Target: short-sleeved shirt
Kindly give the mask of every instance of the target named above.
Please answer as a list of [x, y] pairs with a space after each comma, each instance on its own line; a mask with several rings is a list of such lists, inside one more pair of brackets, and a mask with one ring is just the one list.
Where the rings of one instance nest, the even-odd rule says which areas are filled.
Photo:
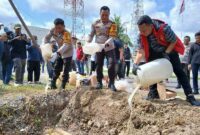
[[[92, 42], [92, 41], [95, 35], [95, 42], [100, 44], [104, 44], [109, 38], [115, 38], [117, 34], [117, 25], [113, 22], [109, 20], [107, 23], [103, 23], [100, 19], [96, 21], [92, 24], [91, 29], [91, 33], [90, 31], [88, 42]], [[108, 50], [106, 51], [114, 49], [114, 46], [111, 45], [105, 49]]]
[[121, 41], [119, 40], [114, 40], [115, 50], [116, 59], [119, 60], [120, 58], [120, 53], [119, 49], [123, 48], [123, 45]]
[[[60, 53], [62, 57], [63, 58], [72, 57], [73, 55], [73, 47], [71, 43], [71, 35], [66, 29], [63, 33], [57, 34], [59, 35], [54, 34], [54, 29], [55, 28], [51, 29], [47, 35], [45, 37], [44, 42], [46, 43], [50, 43], [51, 38], [54, 38], [56, 41], [59, 47], [58, 52], [60, 52]], [[59, 43], [60, 39], [62, 41], [63, 41], [60, 45]]]
[[[162, 55], [166, 49], [166, 47], [162, 45], [159, 44], [156, 37], [152, 34], [148, 36], [147, 39], [149, 44], [149, 48], [150, 56], [155, 54], [159, 54]], [[175, 34], [169, 25], [166, 25], [164, 28], [164, 30], [165, 38], [168, 43], [172, 43], [176, 42], [176, 36]], [[159, 29], [163, 23], [162, 22], [157, 20], [153, 20], [153, 24], [156, 30], [160, 30]], [[141, 44], [141, 40], [139, 35], [138, 42], [139, 49], [143, 49], [143, 45]]]

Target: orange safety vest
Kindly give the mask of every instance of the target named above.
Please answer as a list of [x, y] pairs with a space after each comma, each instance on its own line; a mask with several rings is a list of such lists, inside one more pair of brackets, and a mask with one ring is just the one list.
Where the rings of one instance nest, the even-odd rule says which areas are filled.
[[[164, 23], [160, 26], [159, 30], [156, 30], [154, 26], [153, 29], [153, 34], [156, 38], [159, 44], [160, 45], [167, 46], [165, 47], [169, 46], [170, 43], [167, 42], [165, 38], [164, 28], [167, 24], [165, 22], [162, 21], [160, 21]], [[148, 38], [143, 35], [141, 33], [140, 36], [141, 43], [144, 49], [146, 61], [148, 61], [149, 55], [149, 44], [147, 39]], [[179, 38], [179, 37], [176, 36], [177, 41], [176, 42], [175, 46], [174, 47], [174, 51], [175, 51], [181, 54], [182, 55], [184, 54], [184, 50], [185, 50], [184, 46], [182, 42]]]

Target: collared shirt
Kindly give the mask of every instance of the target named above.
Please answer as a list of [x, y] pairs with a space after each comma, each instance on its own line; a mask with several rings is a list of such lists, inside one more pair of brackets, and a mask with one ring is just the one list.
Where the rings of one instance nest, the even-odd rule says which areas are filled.
[[115, 26], [115, 24], [111, 21], [110, 20], [106, 23], [103, 23], [100, 19], [96, 21], [94, 21], [96, 22], [92, 24], [91, 29], [91, 33], [90, 31], [88, 42], [91, 42], [96, 34], [95, 41], [97, 43], [104, 44], [109, 38], [110, 37], [116, 37], [117, 31], [118, 30], [114, 28]]
[[[57, 34], [59, 35], [54, 34], [54, 28], [49, 31], [49, 32], [45, 37], [44, 42], [46, 43], [50, 43], [51, 38], [54, 38], [56, 41], [59, 47], [58, 52], [61, 54], [62, 58], [66, 58], [74, 56], [73, 55], [73, 46], [71, 42], [71, 35], [66, 29], [63, 33]], [[59, 41], [64, 41], [62, 42]]]
[[[95, 35], [95, 42], [101, 44], [105, 44], [108, 39], [111, 38], [115, 38], [117, 35], [117, 25], [113, 22], [109, 20], [107, 23], [103, 23], [100, 19], [96, 21], [95, 20], [95, 24], [94, 22], [91, 27], [91, 31], [89, 35], [88, 42], [92, 42], [92, 41]], [[111, 44], [110, 45], [105, 47], [104, 50], [106, 51], [113, 50], [114, 48], [114, 44], [115, 43]]]

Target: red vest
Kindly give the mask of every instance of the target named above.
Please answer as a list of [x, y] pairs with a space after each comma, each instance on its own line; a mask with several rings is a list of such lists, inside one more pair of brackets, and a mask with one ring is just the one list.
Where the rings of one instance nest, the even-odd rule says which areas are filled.
[[[159, 30], [156, 31], [155, 27], [153, 27], [153, 35], [156, 37], [159, 44], [160, 45], [162, 45], [168, 47], [170, 43], [167, 42], [165, 38], [164, 28], [167, 24], [163, 22], [163, 23], [159, 29]], [[149, 44], [147, 39], [148, 38], [142, 35], [140, 35], [141, 41], [141, 43], [144, 49], [146, 61], [148, 61], [149, 55]], [[183, 55], [184, 54], [184, 50], [185, 50], [184, 46], [181, 40], [176, 36], [177, 41], [176, 42], [175, 46], [174, 47], [174, 51], [175, 51]]]
[[78, 60], [80, 60], [78, 61], [82, 60], [84, 53], [83, 55], [83, 51], [82, 46], [81, 48], [77, 48], [76, 53], [77, 57], [76, 55], [77, 59]]

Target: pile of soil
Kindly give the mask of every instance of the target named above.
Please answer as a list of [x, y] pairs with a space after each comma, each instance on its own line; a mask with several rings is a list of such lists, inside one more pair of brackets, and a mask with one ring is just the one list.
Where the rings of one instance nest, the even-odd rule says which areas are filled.
[[99, 91], [95, 90], [91, 90], [88, 88], [83, 88], [79, 90], [60, 92], [53, 92], [46, 95], [40, 95], [29, 98], [23, 98], [19, 100], [13, 100], [13, 101], [0, 106], [0, 134], [49, 134], [58, 135], [63, 134], [70, 135], [142, 135], [146, 134], [151, 135], [167, 135], [171, 134], [182, 135], [198, 135], [200, 132], [200, 109], [189, 105], [188, 103], [182, 100], [178, 99], [171, 101], [159, 101], [159, 100], [151, 102], [141, 99], [145, 94], [141, 90], [135, 97], [132, 105], [132, 109], [129, 108], [127, 100], [129, 93], [122, 91], [116, 92], [112, 92], [108, 90], [103, 90]]

